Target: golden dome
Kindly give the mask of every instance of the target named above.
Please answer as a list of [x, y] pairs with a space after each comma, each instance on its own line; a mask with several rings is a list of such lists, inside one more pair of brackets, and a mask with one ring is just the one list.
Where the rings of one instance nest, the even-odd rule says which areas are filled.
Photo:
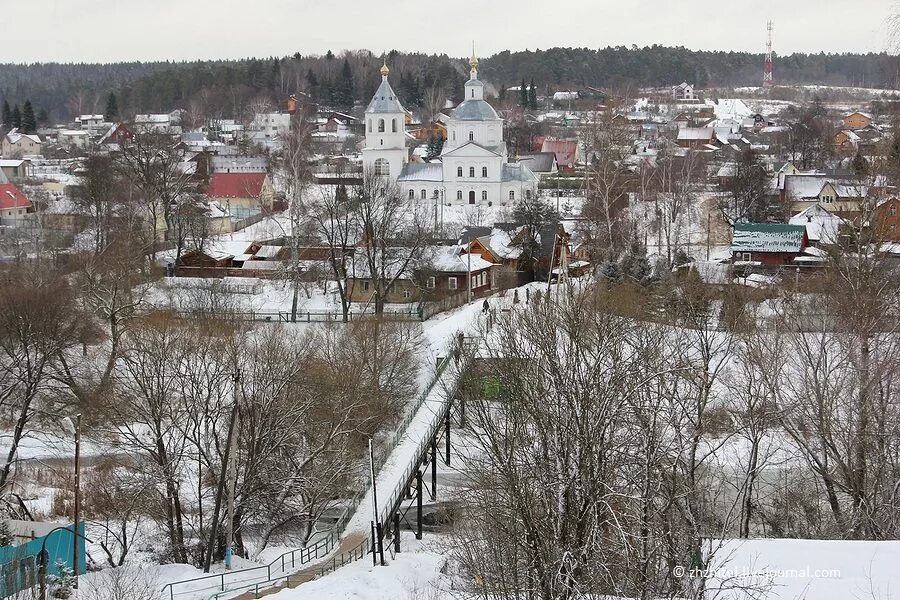
[[472, 49], [472, 55], [469, 62], [470, 66], [473, 70], [477, 69], [478, 63], [478, 59], [476, 58], [475, 49], [475, 44], [473, 40]]
[[390, 71], [385, 62], [382, 67], [381, 66], [380, 72], [383, 77], [387, 77], [389, 75]]

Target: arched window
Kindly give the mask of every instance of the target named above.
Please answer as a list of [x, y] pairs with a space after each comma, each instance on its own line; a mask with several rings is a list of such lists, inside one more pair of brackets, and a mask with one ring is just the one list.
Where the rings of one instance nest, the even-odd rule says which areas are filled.
[[380, 158], [375, 161], [374, 166], [374, 172], [376, 176], [390, 176], [390, 165], [388, 159]]
[[530, 200], [532, 197], [532, 191], [529, 189], [525, 191], [525, 196], [527, 200]]
[[452, 133], [452, 140], [455, 141], [456, 139], [456, 133], [454, 130]]
[[410, 200], [413, 200], [414, 198], [414, 190], [410, 189], [408, 193], [408, 196]]
[[486, 191], [482, 191], [482, 201], [487, 201], [488, 197], [488, 192]]
[[392, 120], [392, 132], [396, 133], [398, 131], [397, 126], [397, 119], [395, 118], [393, 119]]
[[463, 192], [460, 190], [458, 190], [457, 193], [457, 200], [462, 200], [463, 198]]
[[463, 177], [463, 169], [460, 165], [457, 170], [457, 177]]
[[424, 189], [422, 189], [420, 193], [420, 197], [423, 201], [424, 200], [427, 198], [427, 191]]
[[471, 92], [471, 98], [474, 98], [474, 89], [472, 89]]
[[515, 192], [514, 190], [510, 190], [509, 193], [509, 200], [515, 201]]
[[470, 191], [469, 194], [469, 204], [475, 204], [476, 200], [476, 195], [475, 191]]
[[383, 118], [379, 118], [378, 123], [378, 132], [385, 132], [385, 121]]
[[482, 167], [482, 176], [483, 178], [487, 178], [488, 176], [488, 171], [487, 167]]
[[372, 119], [368, 119], [368, 131], [370, 134], [373, 130], [372, 121]]
[[469, 141], [474, 141], [474, 131], [469, 131]]
[[470, 167], [469, 170], [469, 176], [470, 178], [474, 178], [475, 176], [475, 169], [474, 167]]

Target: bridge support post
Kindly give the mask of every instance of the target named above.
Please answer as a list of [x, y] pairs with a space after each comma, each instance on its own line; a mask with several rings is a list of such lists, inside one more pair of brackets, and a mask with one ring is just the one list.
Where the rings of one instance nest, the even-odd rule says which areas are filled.
[[371, 533], [372, 541], [371, 550], [373, 558], [373, 566], [377, 566], [377, 543], [375, 525], [374, 521], [370, 521], [371, 529]]
[[422, 510], [423, 498], [423, 474], [421, 469], [418, 469], [416, 476], [416, 503], [417, 521], [416, 540], [422, 540], [423, 520]]
[[436, 438], [432, 439], [431, 458], [431, 488], [430, 495], [432, 501], [436, 500], [437, 470], [436, 472], [437, 458], [437, 449]]
[[446, 466], [450, 466], [451, 454], [451, 441], [450, 437], [451, 427], [451, 411], [452, 405], [448, 410], [447, 415], [445, 423], [445, 462]]
[[378, 552], [381, 566], [385, 566], [386, 564], [384, 556], [384, 535], [383, 524], [380, 522], [376, 523], [377, 543]]
[[401, 517], [399, 512], [394, 512], [394, 521], [393, 525], [394, 531], [394, 547], [395, 553], [400, 553], [400, 519]]

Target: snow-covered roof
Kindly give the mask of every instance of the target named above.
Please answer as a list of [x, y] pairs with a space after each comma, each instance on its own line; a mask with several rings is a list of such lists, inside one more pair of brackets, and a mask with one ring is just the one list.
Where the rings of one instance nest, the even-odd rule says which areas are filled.
[[801, 225], [777, 224], [735, 224], [731, 247], [732, 252], [801, 252], [803, 247], [805, 227]]
[[404, 164], [398, 177], [398, 181], [403, 181], [407, 182], [414, 181], [422, 181], [439, 182], [443, 180], [443, 165], [439, 163], [408, 163]]
[[493, 263], [485, 260], [476, 254], [467, 254], [461, 246], [437, 246], [428, 248], [424, 251], [424, 262], [435, 271], [441, 272], [464, 273], [470, 270], [473, 272], [482, 270], [492, 267]]
[[790, 174], [784, 176], [784, 190], [785, 196], [789, 199], [817, 198], [823, 186], [829, 181], [829, 177], [822, 175]]
[[505, 182], [515, 181], [528, 182], [534, 182], [538, 181], [538, 176], [533, 173], [530, 168], [523, 164], [515, 163], [504, 163], [502, 166], [502, 181]]
[[840, 226], [844, 223], [844, 219], [830, 212], [818, 204], [814, 204], [795, 215], [789, 219], [789, 224], [805, 226], [808, 238], [812, 242], [827, 244], [837, 244]]
[[467, 99], [460, 104], [452, 111], [451, 115], [452, 119], [462, 121], [498, 121], [500, 118], [492, 106], [483, 99]]
[[681, 127], [678, 131], [678, 140], [711, 140], [715, 134], [714, 128], [708, 127], [699, 128], [689, 127]]

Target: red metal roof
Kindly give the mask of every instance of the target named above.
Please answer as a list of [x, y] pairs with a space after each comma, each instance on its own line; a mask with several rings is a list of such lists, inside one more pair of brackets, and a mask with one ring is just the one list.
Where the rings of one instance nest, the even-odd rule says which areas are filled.
[[546, 138], [543, 142], [541, 152], [552, 152], [556, 154], [557, 164], [561, 166], [571, 168], [575, 163], [577, 151], [577, 141], [575, 140]]
[[261, 194], [266, 177], [266, 173], [254, 172], [224, 173], [212, 173], [207, 194], [210, 198], [258, 198]]
[[0, 184], [0, 209], [25, 208], [31, 207], [31, 203], [17, 187], [10, 183]]

